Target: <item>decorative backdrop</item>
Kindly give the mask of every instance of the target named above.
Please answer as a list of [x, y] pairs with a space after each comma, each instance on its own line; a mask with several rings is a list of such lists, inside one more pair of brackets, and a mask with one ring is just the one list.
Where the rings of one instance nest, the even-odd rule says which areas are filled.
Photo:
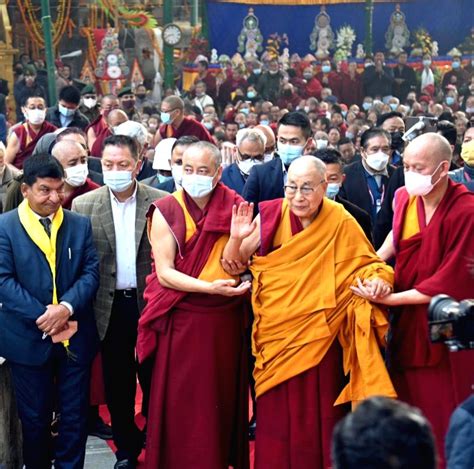
[[[231, 2], [227, 0], [207, 0], [207, 7], [209, 22], [210, 46], [217, 49], [219, 54], [227, 54], [231, 56], [238, 50], [238, 37], [242, 28], [242, 21], [247, 14], [251, 3], [259, 22], [259, 28], [265, 40], [273, 33], [288, 34], [290, 52], [304, 55], [309, 52], [310, 41], [309, 37], [314, 26], [314, 18], [319, 13], [321, 5], [326, 5], [326, 9], [331, 18], [331, 24], [333, 31], [346, 24], [352, 26], [357, 36], [356, 43], [363, 43], [365, 36], [365, 6], [362, 0], [244, 0], [240, 2]], [[396, 1], [374, 1], [373, 30], [374, 50], [385, 50], [385, 35], [396, 4], [400, 2], [409, 30], [414, 31], [421, 26], [427, 29], [434, 40], [438, 41], [440, 55], [445, 55], [448, 51], [462, 42], [474, 24], [474, 11], [473, 0], [409, 0], [404, 2]]]

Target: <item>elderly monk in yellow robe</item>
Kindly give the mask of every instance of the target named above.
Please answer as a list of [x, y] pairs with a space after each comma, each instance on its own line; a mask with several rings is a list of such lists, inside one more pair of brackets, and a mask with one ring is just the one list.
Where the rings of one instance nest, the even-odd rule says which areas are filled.
[[348, 410], [344, 403], [354, 403], [373, 395], [396, 396], [381, 355], [380, 346], [384, 344], [388, 324], [384, 310], [351, 292], [350, 286], [362, 285], [376, 297], [392, 290], [393, 272], [376, 254], [356, 221], [341, 205], [326, 198], [325, 164], [313, 156], [303, 156], [294, 161], [289, 168], [284, 198], [259, 203], [260, 214], [252, 221], [253, 206], [246, 203], [234, 206], [230, 237], [223, 254], [222, 262], [229, 272], [238, 270], [251, 259], [250, 269], [253, 276], [252, 304], [255, 317], [252, 335], [252, 347], [256, 360], [254, 373], [258, 407], [255, 469], [330, 468], [330, 442], [333, 426]]

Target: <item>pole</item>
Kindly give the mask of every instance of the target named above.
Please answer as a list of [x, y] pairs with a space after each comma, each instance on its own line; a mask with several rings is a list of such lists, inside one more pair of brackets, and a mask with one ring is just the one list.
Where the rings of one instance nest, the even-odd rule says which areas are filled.
[[194, 27], [198, 25], [199, 21], [199, 0], [192, 0], [191, 9], [192, 7], [191, 14], [191, 26]]
[[45, 52], [47, 69], [48, 85], [49, 105], [53, 106], [57, 103], [57, 98], [55, 74], [54, 56], [52, 36], [52, 25], [50, 11], [50, 5], [49, 0], [41, 0], [42, 25], [45, 47]]
[[365, 42], [365, 50], [366, 54], [372, 54], [373, 44], [373, 20], [374, 4], [373, 0], [366, 0], [365, 11], [366, 9], [366, 19]]
[[206, 1], [202, 1], [200, 6], [201, 10], [201, 36], [209, 41], [209, 26], [207, 8], [207, 3]]
[[[164, 69], [165, 73], [164, 80], [165, 88], [174, 87], [174, 52], [172, 47], [167, 45], [164, 42]], [[163, 16], [164, 26], [173, 22], [173, 0], [164, 0], [163, 9]]]

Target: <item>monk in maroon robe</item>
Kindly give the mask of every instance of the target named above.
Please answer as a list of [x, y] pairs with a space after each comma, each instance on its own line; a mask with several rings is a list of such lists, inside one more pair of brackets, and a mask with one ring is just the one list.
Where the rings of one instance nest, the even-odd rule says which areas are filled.
[[140, 319], [137, 346], [140, 361], [154, 357], [151, 394], [148, 416], [145, 467], [152, 469], [200, 469], [247, 468], [249, 464], [246, 431], [248, 412], [248, 384], [246, 370], [245, 321], [241, 299], [250, 287], [249, 281], [236, 286], [236, 279], [225, 272], [221, 266], [222, 251], [229, 237], [232, 207], [241, 200], [235, 192], [218, 183], [221, 173], [219, 149], [206, 142], [200, 142], [190, 146], [183, 155], [183, 189], [152, 204], [148, 215], [154, 262], [152, 272], [148, 277], [144, 296], [147, 304]]
[[43, 97], [33, 96], [27, 99], [22, 109], [25, 117], [25, 121], [13, 127], [7, 142], [6, 155], [6, 163], [14, 165], [17, 169], [22, 169], [24, 161], [31, 156], [36, 145], [42, 136], [55, 131], [58, 128], [45, 120], [46, 110], [46, 103]]
[[433, 427], [442, 466], [444, 466], [444, 438], [447, 432], [450, 415], [458, 405], [472, 393], [474, 382], [474, 351], [449, 352], [444, 343], [432, 344], [429, 337], [427, 307], [432, 297], [444, 293], [458, 301], [474, 297], [474, 278], [468, 267], [474, 258], [474, 195], [462, 186], [447, 179], [452, 154], [449, 144], [443, 137], [433, 133], [427, 133], [415, 139], [407, 148], [404, 154], [405, 180], [406, 186], [396, 193], [393, 230], [379, 251], [381, 258], [388, 259], [394, 254], [396, 259], [395, 276], [396, 292], [380, 299], [382, 303], [393, 306], [392, 339], [389, 348], [389, 361], [391, 376], [400, 399], [421, 409]]

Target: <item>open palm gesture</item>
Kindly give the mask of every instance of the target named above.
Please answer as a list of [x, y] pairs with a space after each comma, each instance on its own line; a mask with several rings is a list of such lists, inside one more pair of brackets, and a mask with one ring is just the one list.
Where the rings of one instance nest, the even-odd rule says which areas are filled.
[[255, 230], [256, 224], [253, 220], [253, 203], [242, 202], [238, 207], [234, 205], [232, 210], [231, 233], [231, 238], [238, 239], [242, 240], [246, 238]]

